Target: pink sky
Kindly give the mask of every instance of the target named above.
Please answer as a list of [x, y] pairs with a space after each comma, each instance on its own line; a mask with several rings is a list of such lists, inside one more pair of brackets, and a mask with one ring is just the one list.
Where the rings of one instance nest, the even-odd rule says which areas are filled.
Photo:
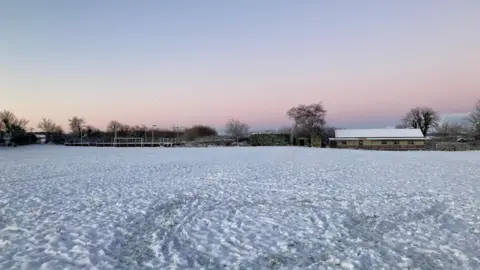
[[204, 124], [222, 127], [229, 118], [237, 118], [248, 123], [254, 128], [274, 128], [290, 123], [284, 113], [292, 106], [322, 101], [327, 110], [330, 124], [346, 127], [359, 124], [364, 127], [392, 126], [410, 108], [416, 106], [430, 106], [444, 114], [467, 112], [480, 97], [480, 19], [478, 2], [453, 3], [446, 1], [431, 3], [406, 4], [350, 5], [343, 7], [317, 2], [295, 6], [282, 2], [273, 10], [266, 4], [247, 10], [228, 5], [211, 6], [205, 14], [192, 7], [188, 10], [179, 6], [170, 7], [174, 12], [160, 16], [146, 7], [139, 8], [90, 1], [88, 11], [84, 5], [49, 8], [32, 1], [30, 5], [2, 4], [9, 26], [0, 31], [8, 42], [0, 44], [0, 110], [6, 109], [30, 120], [33, 128], [42, 117], [50, 117], [66, 129], [69, 117], [76, 116], [84, 117], [88, 123], [103, 129], [113, 119], [126, 123], [162, 126]]

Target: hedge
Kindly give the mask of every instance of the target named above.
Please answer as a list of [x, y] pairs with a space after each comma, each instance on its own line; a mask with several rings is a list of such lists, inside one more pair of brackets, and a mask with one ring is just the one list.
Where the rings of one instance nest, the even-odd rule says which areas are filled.
[[254, 134], [249, 137], [249, 142], [251, 146], [284, 146], [289, 145], [290, 135], [291, 134]]
[[27, 145], [30, 143], [36, 143], [37, 139], [37, 137], [33, 134], [20, 134], [13, 136], [10, 140], [10, 142], [15, 144], [16, 145]]

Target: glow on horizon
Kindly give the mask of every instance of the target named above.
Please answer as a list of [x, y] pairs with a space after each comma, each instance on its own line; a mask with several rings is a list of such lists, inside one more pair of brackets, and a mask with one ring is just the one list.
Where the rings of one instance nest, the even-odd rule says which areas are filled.
[[293, 5], [291, 1], [242, 1], [234, 2], [208, 1], [204, 2], [190, 1], [177, 2], [147, 1], [141, 3], [106, 1], [58, 2], [29, 0], [0, 3], [0, 18], [8, 26], [0, 29], [0, 35], [7, 40], [0, 44], [0, 110], [6, 109], [30, 120], [33, 127], [43, 117], [50, 117], [66, 129], [68, 117], [83, 116], [88, 123], [103, 129], [113, 119], [126, 123], [163, 126], [205, 124], [221, 127], [229, 117], [239, 118], [254, 127], [277, 127], [288, 123], [284, 111], [295, 105], [322, 101], [328, 111], [328, 120], [335, 125], [351, 125], [357, 122], [364, 126], [391, 125], [412, 106], [422, 105], [431, 106], [443, 113], [467, 112], [480, 96], [480, 32], [476, 30], [480, 22], [480, 1], [442, 1], [338, 2], [304, 1]]

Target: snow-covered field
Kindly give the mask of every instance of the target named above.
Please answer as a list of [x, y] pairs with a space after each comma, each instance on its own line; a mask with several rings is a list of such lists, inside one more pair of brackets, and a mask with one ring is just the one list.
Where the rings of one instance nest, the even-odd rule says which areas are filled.
[[337, 269], [480, 269], [480, 152], [384, 152], [299, 148], [191, 148], [187, 149], [93, 148], [71, 148], [60, 146], [36, 146], [0, 150], [0, 269], [261, 269], [266, 268]]

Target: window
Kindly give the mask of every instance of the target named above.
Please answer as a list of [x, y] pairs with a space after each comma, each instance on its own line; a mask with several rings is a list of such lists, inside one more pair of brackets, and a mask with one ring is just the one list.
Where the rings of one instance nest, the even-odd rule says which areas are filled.
[[361, 139], [359, 142], [360, 147], [361, 146], [363, 146], [363, 141]]
[[413, 145], [414, 143], [414, 141], [408, 141], [409, 146], [410, 145]]
[[387, 143], [387, 141], [381, 141], [382, 146], [383, 145], [386, 145]]
[[342, 141], [341, 143], [342, 145], [346, 145], [347, 144], [346, 141]]
[[394, 141], [394, 144], [397, 145], [399, 144], [399, 141]]

